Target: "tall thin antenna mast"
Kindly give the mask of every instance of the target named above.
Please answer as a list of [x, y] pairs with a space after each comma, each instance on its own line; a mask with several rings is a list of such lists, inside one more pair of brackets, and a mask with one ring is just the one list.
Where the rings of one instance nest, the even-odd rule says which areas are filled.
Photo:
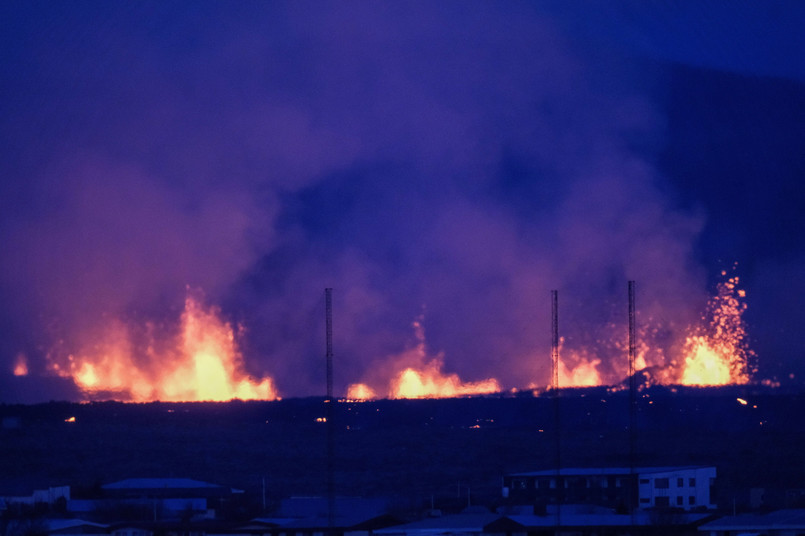
[[[629, 311], [628, 315], [629, 329], [628, 338], [629, 409], [629, 451], [630, 477], [630, 490], [640, 491], [634, 481], [635, 462], [636, 420], [636, 388], [635, 365], [636, 340], [635, 317], [635, 281], [631, 280], [628, 283], [628, 303]], [[630, 508], [633, 513], [637, 502], [630, 492]]]
[[552, 343], [551, 348], [552, 370], [552, 380], [551, 387], [554, 389], [559, 389], [559, 342], [558, 319], [558, 290], [551, 290], [552, 312]]
[[332, 288], [325, 288], [326, 325], [326, 385], [327, 391], [325, 403], [325, 411], [327, 442], [327, 490], [328, 512], [328, 526], [330, 534], [334, 534], [335, 508], [335, 481], [334, 460], [335, 456], [334, 421], [333, 376], [332, 311]]
[[559, 371], [560, 364], [559, 347], [558, 306], [558, 290], [551, 290], [552, 322], [551, 326], [552, 332], [551, 348], [552, 376], [551, 395], [553, 399], [554, 410], [555, 440], [555, 467], [556, 471], [555, 480], [556, 484], [555, 488], [556, 492], [556, 517], [555, 522], [557, 535], [559, 533], [561, 522], [562, 486], [560, 482], [561, 470], [561, 425]]
[[332, 370], [333, 362], [332, 325], [332, 288], [325, 288], [325, 295], [326, 319], [326, 374], [327, 402], [330, 403], [333, 397], [333, 374]]

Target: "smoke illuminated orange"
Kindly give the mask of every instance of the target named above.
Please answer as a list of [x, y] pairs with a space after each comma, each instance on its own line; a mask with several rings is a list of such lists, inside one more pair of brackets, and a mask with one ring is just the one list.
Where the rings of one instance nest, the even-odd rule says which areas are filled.
[[[705, 386], [748, 383], [750, 374], [748, 360], [752, 354], [747, 346], [745, 325], [742, 316], [747, 306], [742, 300], [746, 293], [738, 288], [739, 277], [732, 277], [719, 284], [717, 295], [710, 300], [704, 325], [695, 330], [686, 340], [683, 351], [685, 357], [682, 366], [681, 384]], [[727, 276], [726, 272], [722, 272], [722, 276]]]
[[[216, 308], [205, 309], [195, 298], [187, 297], [181, 320], [180, 334], [171, 341], [151, 341], [143, 351], [135, 352], [126, 328], [122, 323], [114, 323], [107, 328], [106, 337], [91, 349], [60, 360], [49, 355], [49, 369], [61, 376], [71, 378], [89, 399], [97, 394], [113, 393], [115, 398], [134, 401], [224, 401], [234, 399], [256, 399], [269, 400], [278, 398], [271, 377], [255, 380], [245, 374], [242, 356], [238, 350], [232, 326], [220, 319]], [[163, 351], [156, 351], [157, 347], [165, 347]]]

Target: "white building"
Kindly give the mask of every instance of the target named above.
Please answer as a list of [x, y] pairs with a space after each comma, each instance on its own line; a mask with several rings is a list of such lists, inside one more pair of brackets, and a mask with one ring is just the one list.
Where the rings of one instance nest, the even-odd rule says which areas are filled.
[[564, 468], [509, 474], [504, 477], [503, 495], [514, 503], [555, 504], [594, 504], [618, 509], [631, 508], [675, 508], [688, 511], [714, 508], [711, 491], [716, 475], [716, 468], [712, 466], [676, 466], [672, 467], [634, 467]]
[[687, 510], [704, 508], [709, 509], [715, 509], [710, 492], [716, 476], [716, 468], [711, 466], [689, 466], [687, 467], [673, 467], [646, 469], [642, 468], [638, 473], [638, 495], [640, 508], [666, 507], [673, 507]]

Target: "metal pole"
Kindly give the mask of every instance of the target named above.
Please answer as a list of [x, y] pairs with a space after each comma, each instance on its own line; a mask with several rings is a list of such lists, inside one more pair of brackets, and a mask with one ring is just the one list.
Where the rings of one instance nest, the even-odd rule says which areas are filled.
[[556, 510], [555, 529], [556, 534], [559, 534], [561, 525], [561, 509], [563, 490], [561, 483], [561, 424], [559, 371], [560, 365], [559, 345], [558, 302], [558, 290], [551, 290], [552, 317], [552, 338], [551, 347], [552, 377], [551, 394], [553, 399], [554, 413], [555, 439], [555, 467], [556, 471], [555, 480], [555, 498], [556, 496], [555, 506]]
[[325, 288], [326, 325], [326, 387], [327, 391], [325, 403], [325, 411], [327, 442], [327, 490], [328, 512], [328, 527], [330, 534], [334, 534], [335, 518], [335, 474], [334, 467], [335, 459], [334, 417], [333, 376], [332, 310], [332, 288]]
[[629, 451], [630, 479], [629, 506], [632, 517], [632, 525], [634, 525], [635, 511], [638, 504], [639, 487], [635, 480], [635, 470], [636, 412], [636, 388], [635, 365], [636, 340], [635, 317], [635, 281], [631, 280], [628, 283], [628, 350], [629, 406]]

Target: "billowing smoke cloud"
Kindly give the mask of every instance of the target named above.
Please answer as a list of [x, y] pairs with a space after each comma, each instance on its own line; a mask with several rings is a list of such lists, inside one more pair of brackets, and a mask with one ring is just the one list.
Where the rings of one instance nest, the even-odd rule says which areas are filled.
[[546, 383], [549, 375], [550, 289], [558, 289], [565, 349], [596, 347], [606, 377], [617, 381], [625, 370], [626, 280], [638, 280], [640, 317], [657, 348], [650, 363], [663, 365], [685, 327], [696, 319], [706, 299], [704, 271], [694, 262], [693, 247], [703, 219], [675, 208], [667, 185], [652, 165], [653, 149], [663, 134], [663, 118], [639, 83], [647, 73], [615, 56], [577, 45], [548, 17], [529, 6], [510, 4], [278, 4], [236, 6], [212, 3], [191, 8], [106, 6], [96, 11], [22, 15], [18, 23], [36, 52], [19, 48], [8, 62], [19, 72], [4, 98], [3, 131], [10, 142], [3, 189], [1, 277], [4, 363], [23, 351], [39, 374], [52, 347], [88, 344], [111, 318], [160, 320], [177, 317], [187, 287], [200, 290], [246, 329], [243, 350], [251, 373], [272, 375], [284, 397], [323, 392], [323, 288], [335, 288], [336, 389], [371, 377], [389, 358], [416, 344], [411, 323], [422, 314], [429, 350], [444, 354], [445, 369], [471, 381], [495, 376], [506, 388]]

